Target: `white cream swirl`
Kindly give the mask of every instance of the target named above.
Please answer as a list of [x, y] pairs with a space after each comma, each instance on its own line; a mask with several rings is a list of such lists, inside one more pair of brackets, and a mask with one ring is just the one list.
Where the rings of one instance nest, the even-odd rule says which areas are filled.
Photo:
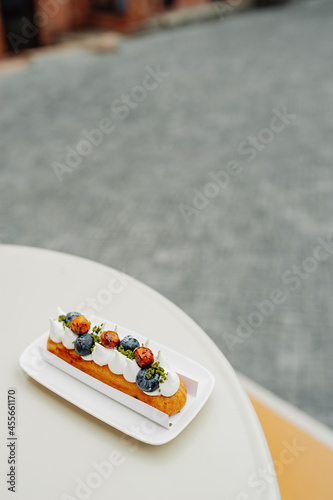
[[162, 396], [169, 397], [175, 394], [178, 390], [180, 385], [180, 381], [179, 377], [177, 373], [172, 371], [169, 371], [166, 380], [162, 383], [160, 383], [160, 393]]
[[116, 349], [112, 349], [109, 359], [108, 364], [110, 371], [118, 375], [122, 375], [123, 374], [126, 367], [126, 356], [122, 354]]
[[146, 395], [153, 396], [162, 396], [169, 397], [175, 394], [178, 390], [180, 385], [180, 381], [179, 377], [176, 372], [168, 372], [166, 380], [160, 383], [159, 387], [154, 391], [150, 392], [146, 392], [144, 391]]
[[105, 348], [105, 347], [98, 343], [95, 343], [92, 353], [92, 359], [97, 365], [102, 366], [107, 365], [110, 357], [110, 349]]
[[160, 366], [163, 367], [166, 372], [167, 372], [171, 369], [170, 364], [168, 360], [163, 354], [160, 350], [159, 350], [155, 361], [160, 363]]
[[123, 374], [124, 378], [129, 382], [133, 382], [132, 383], [136, 382], [136, 378], [137, 374], [140, 370], [140, 368], [136, 362], [135, 360], [132, 360], [128, 358], [124, 358], [126, 359], [126, 365]]
[[61, 343], [65, 331], [64, 328], [63, 323], [56, 320], [50, 317], [49, 320], [50, 324], [50, 328], [49, 332], [51, 340], [56, 343]]
[[62, 342], [65, 347], [70, 350], [74, 349], [74, 343], [77, 337], [77, 335], [73, 333], [70, 329], [65, 326], [64, 323], [52, 318], [49, 318], [50, 322], [50, 326], [49, 333], [50, 337], [53, 342], [58, 343]]
[[89, 354], [84, 356], [82, 355], [81, 354], [81, 358], [86, 361], [91, 361], [93, 360], [92, 355], [93, 354]]
[[64, 333], [62, 338], [62, 342], [65, 347], [70, 350], [73, 349], [74, 349], [74, 343], [77, 338], [77, 335], [72, 332], [69, 328], [65, 327], [64, 329]]

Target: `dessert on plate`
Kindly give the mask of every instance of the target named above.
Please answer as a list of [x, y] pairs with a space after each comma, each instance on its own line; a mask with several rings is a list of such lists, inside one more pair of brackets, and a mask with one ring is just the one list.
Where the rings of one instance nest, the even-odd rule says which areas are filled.
[[171, 416], [181, 411], [187, 401], [187, 389], [176, 372], [172, 370], [168, 361], [159, 350], [156, 354], [149, 346], [149, 340], [140, 344], [139, 340], [130, 334], [120, 339], [116, 328], [107, 328], [107, 322], [97, 325], [78, 312], [70, 312], [65, 315], [60, 309], [58, 319], [50, 318], [50, 328], [47, 343], [47, 350], [71, 365], [104, 383], [157, 409]]

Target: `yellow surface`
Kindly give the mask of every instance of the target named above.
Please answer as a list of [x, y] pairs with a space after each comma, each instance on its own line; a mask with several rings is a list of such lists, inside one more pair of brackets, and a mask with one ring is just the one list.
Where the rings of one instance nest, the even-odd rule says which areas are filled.
[[295, 426], [279, 416], [271, 410], [250, 396], [253, 405], [259, 418], [267, 440], [271, 453], [279, 483], [282, 500], [333, 500], [333, 451], [323, 445]]

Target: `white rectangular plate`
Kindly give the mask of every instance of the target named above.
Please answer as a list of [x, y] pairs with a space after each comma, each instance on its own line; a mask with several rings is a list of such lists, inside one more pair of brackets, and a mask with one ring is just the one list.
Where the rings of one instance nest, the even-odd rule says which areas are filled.
[[[207, 369], [186, 357], [160, 344], [153, 343], [163, 349], [173, 367], [177, 368], [177, 372], [184, 374], [183, 380], [186, 386], [186, 378], [197, 381], [196, 391], [189, 390], [187, 403], [181, 412], [169, 418], [167, 427], [163, 426], [163, 422], [157, 423], [115, 400], [99, 391], [99, 387], [92, 388], [81, 380], [76, 378], [46, 361], [45, 353], [51, 354], [46, 349], [48, 331], [26, 348], [20, 358], [20, 364], [24, 371], [38, 382], [73, 404], [111, 426], [143, 442], [154, 445], [164, 444], [175, 438], [194, 418], [206, 402], [214, 386], [214, 377]], [[99, 384], [106, 385], [96, 380]], [[82, 375], [86, 375], [78, 370]]]

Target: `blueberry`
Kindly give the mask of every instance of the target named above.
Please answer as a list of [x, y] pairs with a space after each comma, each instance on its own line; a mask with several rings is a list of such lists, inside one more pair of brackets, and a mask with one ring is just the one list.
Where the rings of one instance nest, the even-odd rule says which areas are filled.
[[136, 348], [140, 346], [140, 345], [139, 341], [132, 336], [130, 335], [129, 335], [125, 337], [120, 341], [120, 345], [122, 345], [125, 351], [128, 350], [134, 351]]
[[67, 313], [65, 322], [67, 323], [72, 321], [75, 318], [81, 315], [80, 313], [76, 312], [70, 312], [68, 313]]
[[87, 333], [86, 333], [77, 337], [77, 338], [74, 343], [74, 348], [77, 353], [81, 356], [85, 356], [91, 354], [91, 349], [94, 344], [94, 340], [91, 334]]
[[156, 372], [155, 373], [151, 378], [146, 378], [146, 375], [149, 369], [150, 368], [142, 368], [138, 373], [136, 379], [136, 383], [139, 388], [140, 389], [145, 392], [152, 392], [158, 388], [159, 384], [160, 374]]

